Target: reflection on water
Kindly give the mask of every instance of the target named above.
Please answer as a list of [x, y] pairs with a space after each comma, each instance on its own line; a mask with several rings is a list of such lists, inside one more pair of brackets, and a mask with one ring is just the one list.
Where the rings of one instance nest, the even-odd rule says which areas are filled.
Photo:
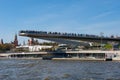
[[9, 59], [1, 59], [0, 62], [0, 80], [120, 80], [120, 62], [106, 62], [102, 61], [98, 62], [92, 61], [61, 61], [43, 60], [37, 60], [35, 59], [31, 60]]

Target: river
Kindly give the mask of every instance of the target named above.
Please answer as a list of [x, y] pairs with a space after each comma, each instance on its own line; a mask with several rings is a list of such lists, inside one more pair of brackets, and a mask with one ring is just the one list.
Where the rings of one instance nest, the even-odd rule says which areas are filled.
[[120, 62], [116, 62], [110, 61], [107, 62], [103, 61], [59, 61], [47, 60], [31, 59], [0, 59], [0, 80], [120, 80]]

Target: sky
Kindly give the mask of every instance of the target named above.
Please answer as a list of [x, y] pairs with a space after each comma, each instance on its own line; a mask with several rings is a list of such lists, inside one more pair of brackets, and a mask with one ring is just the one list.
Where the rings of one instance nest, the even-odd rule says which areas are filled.
[[[103, 32], [105, 36], [115, 35], [120, 36], [120, 0], [0, 0], [0, 39], [3, 39], [5, 43], [6, 42], [10, 42], [14, 40], [15, 33], [17, 36], [20, 30], [29, 30], [46, 31], [50, 31], [55, 32], [53, 31], [62, 32], [74, 33], [91, 34], [100, 35], [101, 32]], [[21, 43], [29, 38], [18, 36], [19, 43]]]

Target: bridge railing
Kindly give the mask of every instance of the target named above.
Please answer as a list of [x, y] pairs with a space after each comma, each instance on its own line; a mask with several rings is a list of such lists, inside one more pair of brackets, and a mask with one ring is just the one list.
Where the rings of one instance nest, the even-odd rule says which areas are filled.
[[[59, 36], [72, 37], [85, 37], [90, 38], [88, 37], [93, 38], [101, 38], [101, 36], [96, 35], [84, 34], [70, 33], [65, 33], [67, 32], [63, 33], [59, 32], [54, 32], [40, 31], [36, 31], [32, 30], [34, 31], [30, 30], [32, 31], [28, 30], [21, 30], [19, 33], [33, 34], [37, 34], [37, 35], [41, 34], [42, 36], [42, 34], [55, 36]], [[113, 36], [109, 37], [106, 37], [102, 36], [102, 38], [110, 38], [114, 39], [114, 37]], [[119, 39], [120, 39], [120, 37], [115, 37]]]

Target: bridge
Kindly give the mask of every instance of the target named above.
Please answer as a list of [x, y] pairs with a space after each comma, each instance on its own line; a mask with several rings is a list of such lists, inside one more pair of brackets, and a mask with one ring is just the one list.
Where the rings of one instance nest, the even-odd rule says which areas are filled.
[[[108, 37], [100, 36], [96, 35], [82, 34], [71, 33], [67, 33], [53, 32], [39, 31], [25, 30], [21, 30], [20, 32], [19, 30], [19, 35], [22, 36], [30, 37], [33, 38], [37, 38], [47, 40], [54, 41], [60, 43], [66, 44], [79, 45], [89, 46], [89, 42], [97, 42], [102, 43], [100, 42], [104, 43], [109, 42], [107, 41], [112, 42], [120, 42], [120, 38]], [[87, 42], [84, 42], [85, 41]]]

